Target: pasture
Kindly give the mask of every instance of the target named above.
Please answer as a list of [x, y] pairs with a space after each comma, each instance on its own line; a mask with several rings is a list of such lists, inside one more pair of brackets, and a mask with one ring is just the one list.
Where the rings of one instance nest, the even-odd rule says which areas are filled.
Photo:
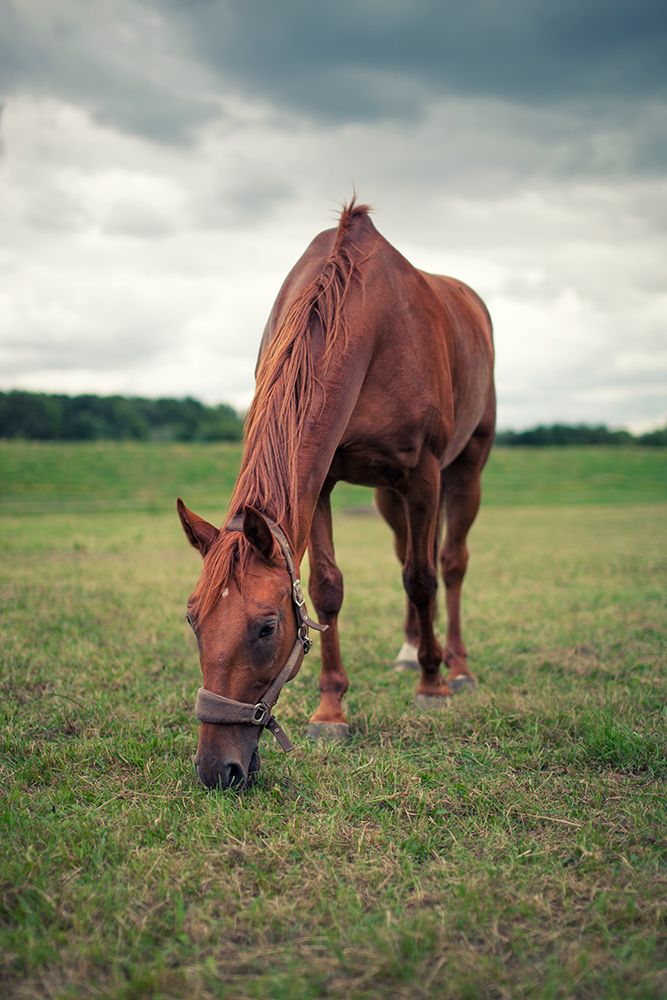
[[483, 477], [484, 503], [470, 537], [471, 559], [464, 592], [464, 635], [481, 690], [459, 696], [445, 714], [422, 716], [411, 707], [416, 676], [391, 669], [401, 638], [403, 596], [388, 529], [372, 512], [367, 491], [341, 486], [336, 492], [335, 550], [347, 584], [340, 638], [351, 685], [346, 701], [353, 737], [346, 746], [310, 746], [303, 735], [317, 701], [318, 643], [282, 694], [276, 714], [297, 746], [288, 758], [265, 733], [260, 781], [249, 794], [206, 792], [195, 783], [192, 765], [198, 726], [192, 711], [200, 676], [194, 641], [184, 620], [185, 603], [199, 572], [199, 556], [186, 544], [173, 505], [179, 492], [191, 508], [220, 524], [238, 465], [239, 448], [227, 445], [45, 445], [14, 442], [0, 445], [1, 712], [0, 981], [8, 998], [261, 998], [297, 1000], [316, 998], [532, 998], [655, 998], [667, 995], [667, 454], [656, 448], [498, 449]]

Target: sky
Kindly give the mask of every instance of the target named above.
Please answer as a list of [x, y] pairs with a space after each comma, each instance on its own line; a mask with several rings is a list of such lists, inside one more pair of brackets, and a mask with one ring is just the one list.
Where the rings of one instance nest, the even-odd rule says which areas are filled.
[[354, 191], [374, 208], [374, 224], [416, 267], [464, 279], [485, 299], [495, 324], [499, 427], [519, 430], [540, 423], [601, 423], [640, 432], [667, 422], [667, 4], [659, 0], [335, 0], [56, 0], [0, 0], [0, 389], [195, 398], [245, 409], [252, 397], [256, 354], [268, 312], [286, 274], [317, 233], [335, 224], [338, 210]]

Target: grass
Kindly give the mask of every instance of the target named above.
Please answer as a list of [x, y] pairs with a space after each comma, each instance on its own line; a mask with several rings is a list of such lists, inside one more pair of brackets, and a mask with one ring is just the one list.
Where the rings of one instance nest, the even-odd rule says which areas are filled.
[[[16, 481], [60, 485], [65, 475], [82, 485], [69, 510], [28, 517], [7, 512], [0, 521], [1, 642], [0, 993], [10, 998], [323, 998], [628, 998], [658, 998], [667, 993], [667, 808], [666, 643], [667, 509], [664, 503], [597, 503], [581, 487], [576, 504], [542, 491], [543, 505], [522, 502], [539, 483], [555, 480], [565, 452], [543, 452], [535, 469], [509, 449], [500, 454], [485, 489], [506, 500], [485, 505], [473, 530], [464, 608], [466, 637], [481, 691], [457, 698], [451, 711], [435, 717], [416, 714], [411, 705], [416, 678], [390, 669], [401, 639], [402, 596], [387, 529], [378, 518], [340, 512], [336, 524], [337, 551], [347, 586], [340, 633], [351, 685], [347, 705], [354, 735], [346, 747], [310, 747], [302, 735], [317, 701], [318, 646], [281, 697], [279, 717], [298, 747], [289, 758], [263, 738], [261, 781], [249, 794], [205, 793], [194, 781], [192, 763], [198, 725], [191, 712], [200, 673], [183, 609], [200, 567], [172, 512], [112, 509], [103, 514], [76, 509], [86, 489], [83, 452], [45, 448], [51, 467], [39, 469], [40, 447], [9, 448], [15, 468], [34, 470]], [[193, 448], [182, 469], [159, 448], [113, 447], [115, 478], [101, 459], [91, 473], [104, 499], [137, 499], [141, 468], [155, 467], [155, 497], [167, 496], [181, 479], [203, 498], [210, 495], [214, 446]], [[610, 448], [607, 463], [631, 500], [660, 480], [660, 465], [649, 465], [643, 480], [629, 456]], [[159, 489], [159, 462], [165, 461], [167, 487]]]
[[[236, 480], [242, 448], [234, 444], [160, 444], [103, 442], [66, 444], [43, 442], [0, 441], [0, 513], [101, 512], [116, 510], [173, 510], [176, 495], [181, 495], [191, 509], [213, 511], [220, 520]], [[484, 506], [667, 502], [667, 449], [634, 447], [599, 447], [498, 448], [493, 451], [484, 476]], [[339, 483], [333, 495], [336, 508], [370, 504], [372, 491]]]

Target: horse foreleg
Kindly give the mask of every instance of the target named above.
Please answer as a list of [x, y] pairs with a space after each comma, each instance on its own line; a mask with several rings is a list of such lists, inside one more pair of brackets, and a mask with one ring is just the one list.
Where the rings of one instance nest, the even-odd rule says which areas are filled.
[[316, 506], [312, 522], [309, 543], [310, 577], [309, 582], [309, 593], [320, 622], [329, 626], [320, 636], [322, 665], [319, 687], [321, 696], [320, 705], [310, 721], [307, 733], [311, 739], [341, 740], [347, 738], [349, 730], [348, 722], [342, 710], [342, 699], [348, 687], [348, 679], [342, 664], [338, 636], [337, 621], [343, 598], [343, 577], [335, 561], [333, 541], [330, 501], [330, 492], [323, 491]]
[[419, 648], [418, 657], [422, 674], [417, 689], [418, 699], [448, 698], [452, 693], [443, 678], [439, 668], [443, 658], [443, 651], [435, 636], [433, 628], [437, 587], [435, 551], [439, 525], [440, 487], [440, 470], [435, 458], [427, 458], [411, 475], [406, 494], [408, 531], [407, 547], [403, 575], [404, 588], [410, 601], [414, 605], [419, 626]]

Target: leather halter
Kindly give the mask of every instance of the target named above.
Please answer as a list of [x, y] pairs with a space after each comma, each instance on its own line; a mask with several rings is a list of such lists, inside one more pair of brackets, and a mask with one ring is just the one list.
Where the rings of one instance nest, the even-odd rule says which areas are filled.
[[[316, 623], [307, 613], [300, 580], [297, 575], [294, 557], [288, 540], [281, 528], [269, 517], [262, 515], [279, 545], [283, 554], [291, 580], [291, 594], [297, 622], [297, 637], [286, 663], [257, 704], [239, 702], [214, 693], [202, 687], [198, 689], [194, 715], [202, 722], [221, 725], [248, 724], [266, 728], [274, 735], [285, 752], [292, 751], [294, 747], [289, 738], [271, 713], [283, 686], [292, 674], [301, 654], [307, 654], [313, 644], [308, 633], [309, 627], [323, 632], [329, 626]], [[243, 515], [236, 515], [228, 521], [224, 530], [243, 531]]]

